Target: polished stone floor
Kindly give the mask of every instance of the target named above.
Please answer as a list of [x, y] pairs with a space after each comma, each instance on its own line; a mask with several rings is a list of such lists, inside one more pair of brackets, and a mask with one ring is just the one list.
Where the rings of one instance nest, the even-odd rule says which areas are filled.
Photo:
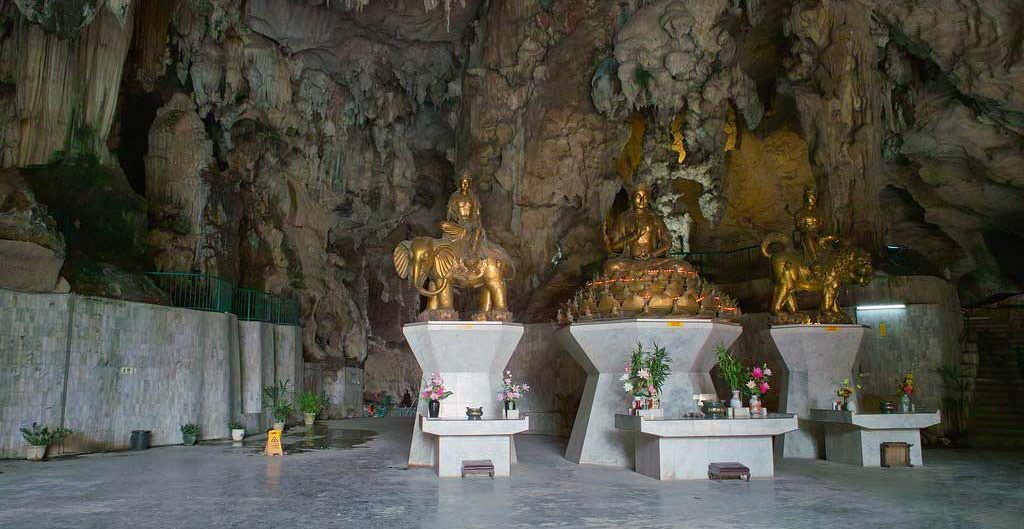
[[1024, 528], [1024, 458], [1018, 453], [962, 451], [925, 451], [925, 467], [909, 469], [867, 469], [818, 461], [780, 460], [775, 480], [734, 481], [658, 482], [626, 470], [574, 465], [560, 456], [565, 441], [539, 436], [518, 436], [519, 462], [511, 479], [466, 478], [438, 480], [429, 469], [405, 469], [411, 418], [332, 421], [305, 440], [301, 431], [285, 437], [292, 454], [272, 459], [258, 454], [258, 443], [235, 447], [227, 443], [64, 458], [42, 463], [0, 460], [0, 528], [217, 528], [221, 527], [344, 528], [579, 527], [656, 529], [661, 528], [902, 528]]

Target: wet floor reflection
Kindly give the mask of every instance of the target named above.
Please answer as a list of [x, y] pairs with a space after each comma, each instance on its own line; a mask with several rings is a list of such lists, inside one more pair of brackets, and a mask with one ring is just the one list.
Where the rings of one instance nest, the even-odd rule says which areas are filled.
[[[365, 444], [377, 435], [375, 431], [356, 429], [331, 429], [324, 425], [317, 424], [309, 429], [302, 427], [286, 431], [282, 438], [282, 447], [286, 454], [293, 454], [306, 452], [312, 450], [337, 449], [352, 449]], [[248, 438], [242, 442], [242, 446], [256, 449], [255, 452], [261, 452], [265, 449], [266, 435], [261, 435], [253, 438]]]

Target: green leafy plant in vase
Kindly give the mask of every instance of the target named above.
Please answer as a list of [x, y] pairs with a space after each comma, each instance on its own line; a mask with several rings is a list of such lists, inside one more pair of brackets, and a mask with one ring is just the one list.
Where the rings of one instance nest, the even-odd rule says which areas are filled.
[[746, 381], [746, 371], [742, 364], [721, 344], [715, 346], [715, 351], [719, 373], [728, 385], [732, 393], [732, 397], [730, 401], [730, 407], [735, 409], [742, 407], [742, 399], [740, 395]]
[[180, 427], [183, 443], [186, 446], [193, 446], [197, 443], [200, 433], [200, 425], [189, 423]]
[[293, 414], [294, 410], [293, 405], [289, 398], [289, 381], [281, 381], [271, 386], [267, 386], [263, 388], [263, 407], [269, 409], [274, 420], [273, 429], [283, 431], [288, 418]]
[[314, 423], [317, 417], [329, 404], [329, 400], [326, 394], [319, 394], [312, 392], [300, 392], [297, 398], [297, 403], [300, 411], [304, 416], [304, 422], [307, 427], [311, 427]]
[[61, 442], [73, 433], [70, 429], [59, 427], [52, 430], [45, 426], [41, 427], [36, 423], [33, 423], [31, 428], [21, 428], [20, 431], [28, 445], [26, 448], [26, 459], [32, 461], [40, 461], [46, 458], [47, 447], [52, 444]]

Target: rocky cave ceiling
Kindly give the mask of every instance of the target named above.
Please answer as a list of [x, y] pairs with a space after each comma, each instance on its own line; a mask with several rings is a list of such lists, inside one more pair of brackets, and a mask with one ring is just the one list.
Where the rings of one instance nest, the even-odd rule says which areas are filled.
[[[897, 245], [916, 255], [923, 271], [954, 280], [965, 304], [1021, 289], [1020, 255], [1024, 247], [1024, 3], [1017, 0], [516, 0], [166, 0], [15, 0], [0, 5], [0, 258], [50, 263], [13, 279], [21, 288], [48, 290], [63, 276], [74, 291], [140, 299], [153, 295], [136, 279], [140, 270], [198, 271], [301, 300], [306, 358], [353, 366], [401, 350], [401, 324], [419, 312], [417, 296], [394, 275], [389, 259], [394, 244], [411, 235], [434, 234], [457, 170], [475, 175], [489, 236], [511, 252], [519, 273], [511, 286], [513, 311], [521, 321], [549, 321], [554, 306], [580, 283], [581, 268], [602, 256], [598, 227], [628, 183], [653, 183], [671, 228], [693, 251], [726, 250], [757, 244], [770, 231], [786, 230], [804, 185], [818, 185], [833, 227], [874, 248]], [[56, 229], [64, 223], [77, 231], [62, 240]]]

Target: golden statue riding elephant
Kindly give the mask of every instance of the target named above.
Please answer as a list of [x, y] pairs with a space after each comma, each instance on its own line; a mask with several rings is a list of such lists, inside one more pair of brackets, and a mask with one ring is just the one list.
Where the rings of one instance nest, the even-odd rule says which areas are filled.
[[506, 280], [511, 279], [514, 269], [508, 256], [499, 247], [484, 248], [485, 257], [469, 265], [459, 258], [456, 246], [449, 241], [428, 237], [418, 237], [398, 243], [392, 255], [396, 271], [402, 279], [408, 278], [422, 296], [427, 297], [427, 307], [419, 316], [419, 321], [440, 320], [459, 320], [459, 314], [454, 308], [453, 288], [479, 288], [478, 307], [470, 319], [506, 321], [512, 318], [507, 305]]
[[427, 307], [419, 316], [419, 321], [440, 320], [459, 320], [460, 316], [454, 307], [454, 288], [479, 288], [478, 307], [470, 319], [477, 320], [507, 321], [512, 319], [508, 308], [506, 282], [514, 276], [514, 267], [509, 256], [503, 248], [487, 240], [482, 224], [479, 200], [471, 190], [469, 176], [464, 174], [460, 179], [458, 188], [449, 199], [447, 220], [440, 223], [444, 238], [419, 237], [399, 243], [392, 254], [396, 271], [402, 279], [408, 278], [422, 296], [427, 297]]
[[[778, 233], [769, 234], [761, 244], [761, 252], [770, 260], [770, 273], [773, 285], [771, 304], [772, 322], [776, 324], [811, 323], [852, 323], [853, 319], [840, 309], [838, 298], [841, 288], [847, 284], [867, 285], [872, 278], [873, 270], [870, 255], [865, 251], [850, 245], [835, 235], [821, 235], [823, 219], [816, 209], [817, 196], [813, 190], [806, 190], [804, 198], [804, 207], [795, 214], [795, 226], [800, 237], [799, 246], [793, 243], [788, 236]], [[820, 292], [822, 297], [821, 305], [815, 317], [799, 311], [796, 298], [798, 292]], [[773, 245], [781, 245], [783, 249], [773, 249]]]

